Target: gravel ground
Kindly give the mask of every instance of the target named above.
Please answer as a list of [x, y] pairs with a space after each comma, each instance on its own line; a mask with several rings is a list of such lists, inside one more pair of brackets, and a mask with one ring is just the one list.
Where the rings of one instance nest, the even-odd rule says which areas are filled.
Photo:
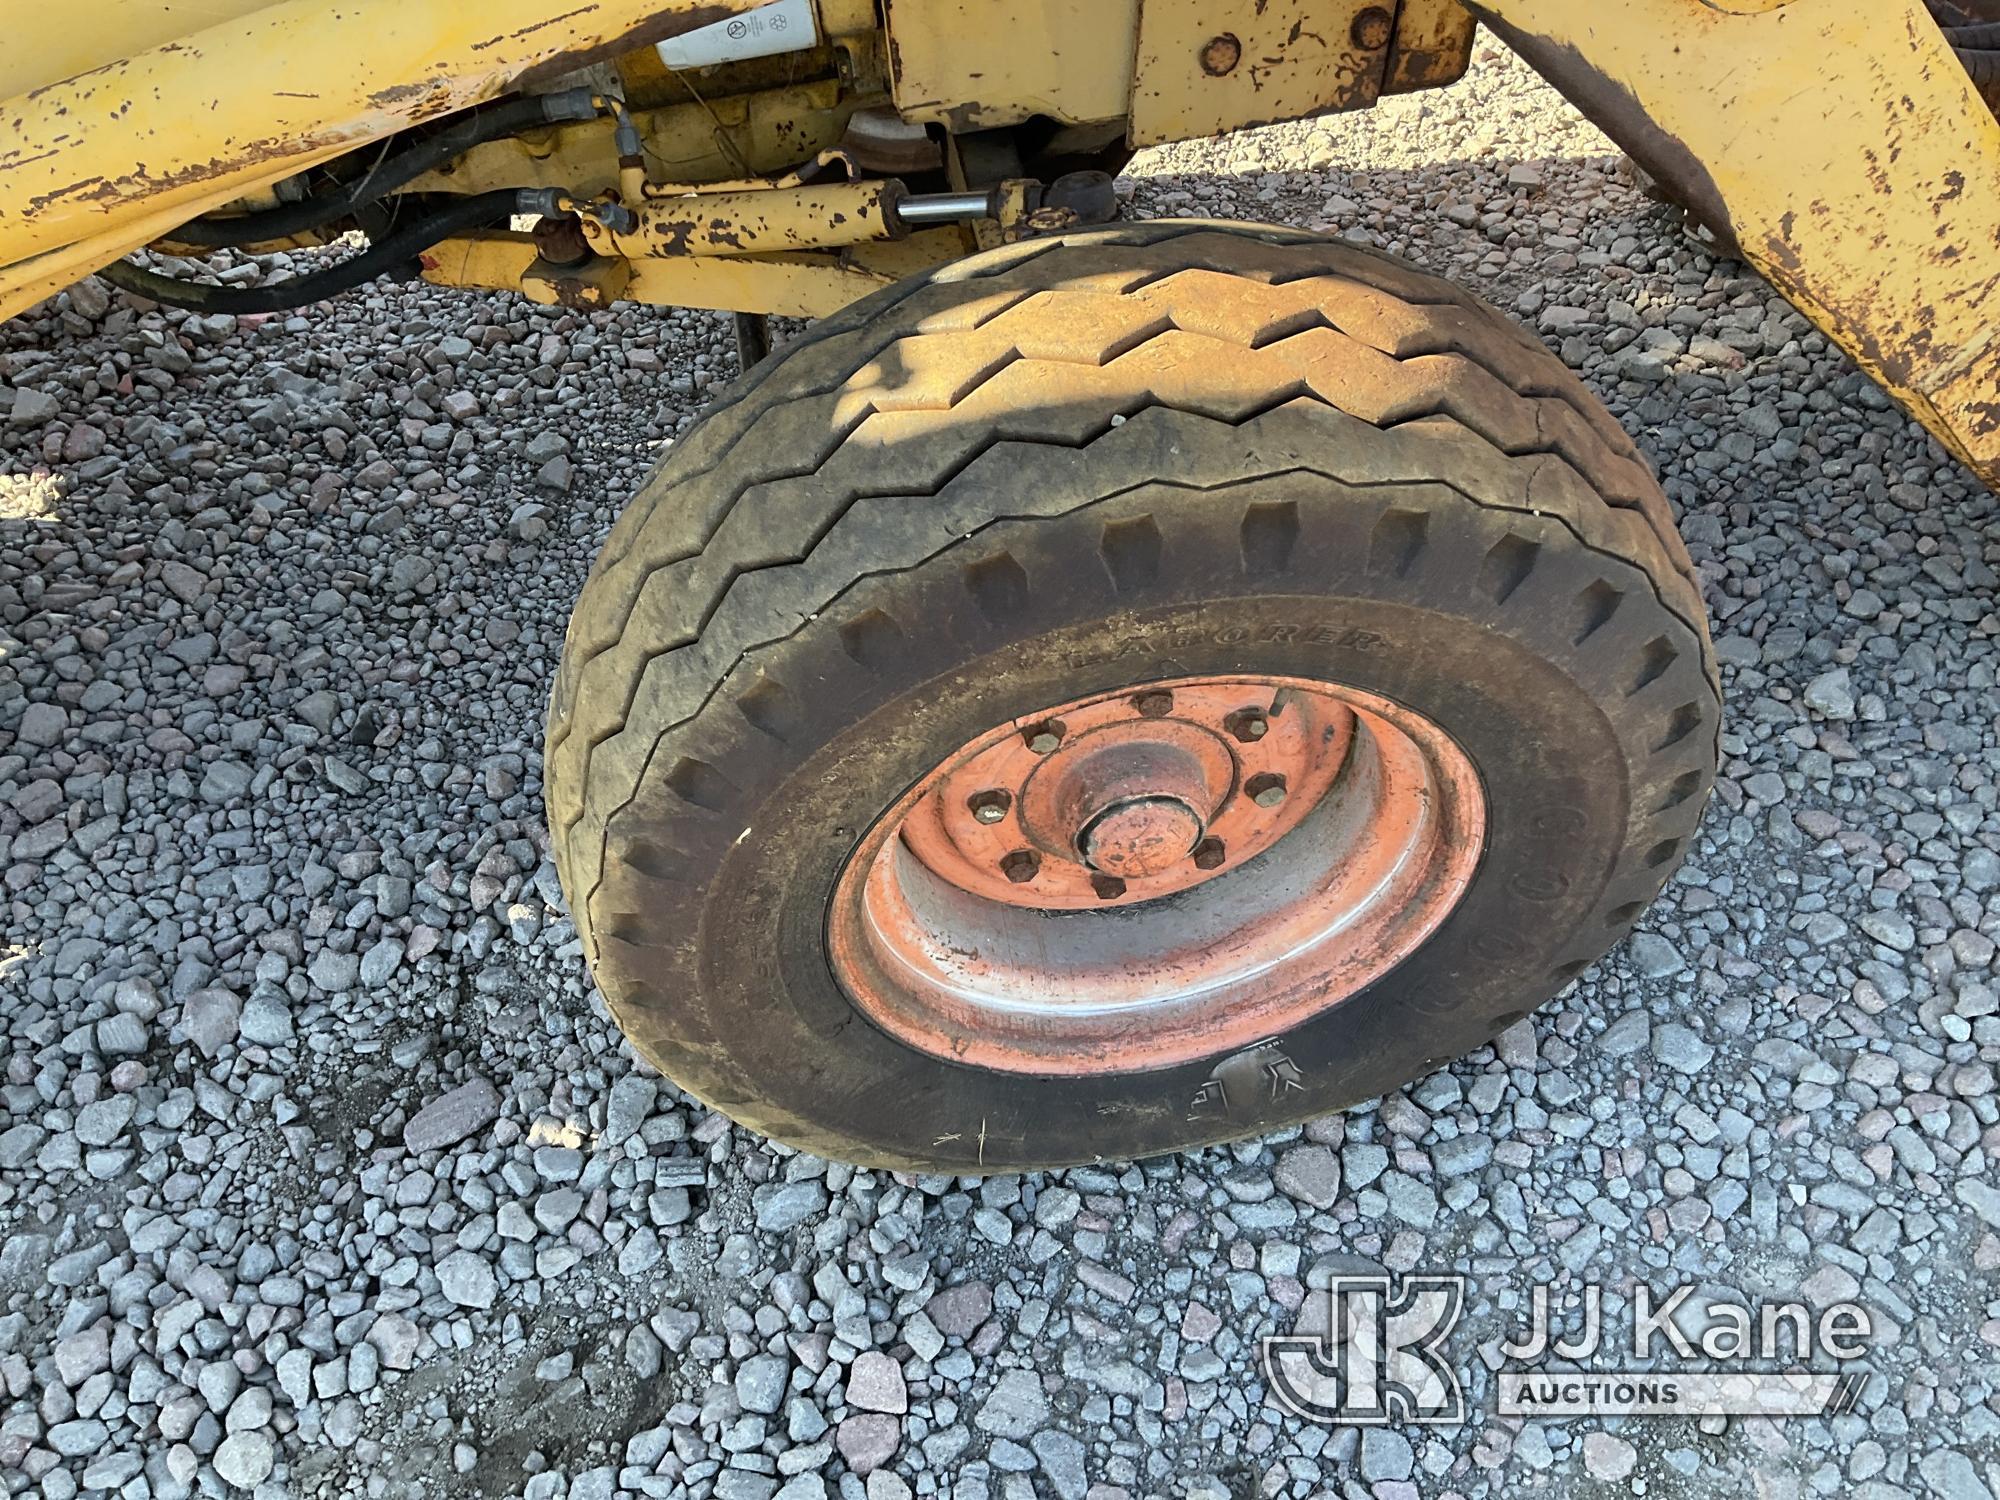
[[[399, 286], [264, 322], [139, 311], [92, 283], [0, 330], [0, 1007], [7, 1033], [0, 1107], [0, 1471], [9, 1493], [417, 1495], [852, 1497], [1578, 1493], [1984, 1497], [2000, 1488], [2000, 1214], [1995, 939], [2000, 933], [1994, 501], [1754, 276], [1689, 244], [1594, 131], [1506, 55], [1487, 48], [1466, 84], [1348, 118], [1148, 153], [1129, 174], [1137, 210], [1331, 225], [1459, 278], [1532, 324], [1610, 403], [1659, 463], [1708, 591], [1731, 706], [1722, 781], [1695, 854], [1631, 943], [1498, 1043], [1392, 1097], [1238, 1149], [1029, 1178], [898, 1180], [789, 1153], [736, 1130], [635, 1065], [587, 982], [544, 845], [540, 719], [568, 608], [623, 497], [733, 366], [722, 317], [638, 309], [587, 318], [494, 298]], [[1834, 1420], [1503, 1422], [1478, 1350], [1515, 1325], [1531, 1286], [1592, 1281], [1616, 1309], [1637, 1282], [1868, 1304], [1878, 1331], [1858, 1409]], [[1466, 1271], [1475, 1287], [1455, 1343], [1472, 1417], [1460, 1428], [1323, 1429], [1269, 1402], [1254, 1351], [1330, 1273], [1367, 1266]]]

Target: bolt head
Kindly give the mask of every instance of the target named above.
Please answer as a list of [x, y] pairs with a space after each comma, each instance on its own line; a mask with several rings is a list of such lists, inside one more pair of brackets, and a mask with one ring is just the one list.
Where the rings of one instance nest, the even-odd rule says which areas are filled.
[[1034, 851], [1025, 849], [1012, 852], [1000, 861], [1002, 871], [1011, 883], [1022, 884], [1034, 879], [1039, 869], [1040, 858]]
[[1380, 6], [1370, 6], [1355, 16], [1350, 29], [1350, 37], [1356, 47], [1372, 51], [1388, 45], [1393, 33], [1393, 21], [1389, 12]]
[[1265, 737], [1269, 730], [1269, 722], [1262, 709], [1246, 708], [1231, 714], [1224, 720], [1224, 728], [1239, 742], [1253, 743]]
[[1234, 71], [1240, 61], [1242, 49], [1240, 39], [1231, 33], [1222, 33], [1210, 39], [1202, 48], [1200, 54], [1200, 64], [1204, 72], [1213, 77], [1225, 76]]
[[979, 792], [968, 799], [968, 805], [975, 819], [982, 824], [996, 824], [1006, 817], [1012, 803], [1011, 793], [997, 788]]

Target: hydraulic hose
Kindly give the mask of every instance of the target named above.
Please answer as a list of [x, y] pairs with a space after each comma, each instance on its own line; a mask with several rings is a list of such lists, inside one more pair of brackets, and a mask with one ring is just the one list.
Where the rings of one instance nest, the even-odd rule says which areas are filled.
[[344, 218], [426, 173], [444, 165], [475, 146], [549, 123], [593, 118], [597, 112], [590, 89], [573, 89], [556, 93], [515, 99], [474, 111], [456, 123], [372, 167], [353, 182], [333, 191], [251, 214], [225, 218], [199, 218], [180, 226], [166, 237], [173, 242], [206, 247], [238, 246], [283, 238]]
[[147, 270], [129, 261], [116, 262], [97, 273], [112, 285], [163, 304], [205, 313], [248, 314], [279, 312], [307, 305], [353, 288], [406, 264], [422, 251], [456, 232], [485, 225], [515, 213], [546, 213], [552, 194], [542, 189], [506, 189], [456, 199], [394, 231], [364, 251], [323, 270], [255, 287], [236, 287], [176, 278]]

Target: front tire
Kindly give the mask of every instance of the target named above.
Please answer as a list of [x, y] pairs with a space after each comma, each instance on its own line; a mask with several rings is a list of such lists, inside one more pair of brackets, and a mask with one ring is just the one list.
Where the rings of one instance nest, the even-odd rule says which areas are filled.
[[[1164, 222], [1036, 240], [960, 262], [856, 304], [766, 363], [672, 453], [614, 530], [576, 609], [552, 705], [547, 778], [557, 862], [600, 986], [637, 1048], [681, 1086], [754, 1128], [827, 1156], [896, 1167], [990, 1172], [1157, 1153], [1270, 1129], [1380, 1094], [1482, 1042], [1542, 1002], [1624, 935], [1684, 855], [1714, 774], [1720, 696], [1692, 570], [1652, 475], [1606, 411], [1541, 347], [1473, 297], [1390, 258], [1300, 232]], [[1024, 1061], [892, 1023], [829, 953], [829, 920], [845, 869], [906, 794], [998, 727], [1156, 682], [1310, 682], [1432, 727], [1475, 773], [1481, 845], [1443, 914], [1385, 971], [1276, 1007], [1269, 1035], [1215, 1024], [1216, 1047], [1126, 1048], [1093, 1032], [1057, 1062]], [[1218, 872], [1255, 904], [1258, 862]]]

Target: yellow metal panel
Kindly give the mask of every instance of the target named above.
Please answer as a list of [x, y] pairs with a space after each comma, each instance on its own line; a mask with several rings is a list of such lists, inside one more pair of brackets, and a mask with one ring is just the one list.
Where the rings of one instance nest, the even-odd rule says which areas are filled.
[[[898, 280], [965, 254], [968, 247], [961, 230], [942, 228], [919, 232], [903, 240], [858, 246], [847, 251], [730, 257], [660, 257], [630, 261], [630, 279], [620, 295], [625, 299], [657, 305], [715, 309], [807, 318], [823, 316]], [[530, 235], [497, 233], [449, 239], [424, 255], [424, 279], [440, 285], [519, 290], [538, 256]], [[526, 289], [529, 297], [544, 300], [536, 290]]]
[[130, 247], [134, 217], [186, 219], [353, 146], [417, 121], [491, 98], [529, 76], [597, 59], [749, 9], [758, 0], [492, 0], [473, 6], [458, 0], [283, 0], [258, 11], [8, 100], [0, 108], [0, 262], [15, 271], [0, 281], [0, 318], [34, 299], [25, 292], [51, 273], [21, 263], [94, 240], [91, 250], [72, 249], [67, 262], [109, 260]]
[[632, 262], [591, 256], [580, 266], [553, 266], [539, 259], [531, 264], [522, 275], [521, 290], [528, 299], [543, 305], [561, 305], [586, 310], [601, 310], [626, 297], [632, 277]]
[[1371, 105], [1379, 94], [1394, 23], [1390, 5], [1336, 0], [1142, 0], [1129, 134], [1135, 146], [1215, 134], [1233, 129]]
[[0, 49], [0, 99], [66, 78], [247, 14], [269, 4], [273, 0], [87, 0], [80, 18], [77, 5], [51, 4], [38, 0], [16, 0], [8, 5], [6, 46]]
[[[682, 71], [669, 70], [650, 46], [623, 52], [614, 61], [627, 105], [637, 110], [701, 101], [715, 102], [718, 98], [786, 87], [812, 80], [839, 77], [852, 86], [867, 86], [871, 70], [855, 65], [853, 49], [874, 38], [874, 21], [864, 37], [828, 33], [819, 45], [792, 52], [762, 56]], [[883, 84], [879, 69], [874, 71], [873, 82]]]
[[1002, 6], [987, 0], [885, 0], [892, 90], [899, 113], [915, 122], [944, 124], [959, 132], [1017, 123], [1037, 115], [1075, 123], [1120, 119], [1126, 114], [1131, 84], [1139, 0], [1021, 0]]
[[421, 253], [422, 279], [437, 285], [500, 290], [518, 290], [530, 266], [539, 259], [539, 251], [530, 233], [497, 231], [449, 238]]
[[869, 180], [779, 188], [710, 192], [651, 200], [636, 206], [637, 228], [627, 233], [613, 233], [598, 219], [585, 217], [584, 235], [596, 251], [637, 258], [663, 256], [725, 256], [824, 248], [899, 237], [892, 206], [904, 191], [893, 181]]
[[823, 36], [833, 36], [873, 32], [879, 24], [874, 0], [818, 0], [817, 11]]
[[1483, 0], [1481, 17], [1705, 221], [1735, 239], [1744, 256], [1987, 482], [2000, 487], [2000, 129], [1919, 0], [1799, 0], [1750, 13], [1733, 13], [1697, 0]]
[[[832, 79], [793, 88], [631, 112], [644, 144], [649, 172], [654, 180], [697, 183], [786, 170], [840, 141], [849, 116], [861, 104]], [[546, 186], [566, 188], [585, 198], [619, 183], [619, 166], [613, 138], [615, 125], [609, 117], [560, 125], [475, 146], [445, 169], [425, 174], [406, 185], [407, 193], [477, 193], [501, 187]]]
[[1446, 85], [1462, 77], [1469, 65], [1476, 29], [1476, 19], [1459, 0], [1403, 0], [1395, 16], [1395, 29], [1381, 91], [1385, 96]]

